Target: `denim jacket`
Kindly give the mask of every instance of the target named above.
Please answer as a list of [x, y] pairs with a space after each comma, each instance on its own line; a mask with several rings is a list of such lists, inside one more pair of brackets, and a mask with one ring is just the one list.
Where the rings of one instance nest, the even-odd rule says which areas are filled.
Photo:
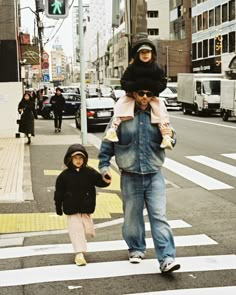
[[[99, 159], [99, 168], [101, 173], [105, 173], [109, 168], [111, 159], [115, 154], [115, 159], [118, 166], [121, 171], [125, 172], [143, 174], [154, 173], [158, 171], [163, 164], [165, 157], [165, 150], [160, 147], [162, 137], [157, 124], [151, 124], [150, 119], [150, 107], [145, 110], [146, 111], [136, 110], [133, 120], [122, 121], [117, 130], [117, 134], [120, 142], [107, 142], [103, 141], [101, 145], [98, 157]], [[175, 145], [176, 139], [174, 129], [173, 132], [173, 137], [174, 141], [173, 145]]]

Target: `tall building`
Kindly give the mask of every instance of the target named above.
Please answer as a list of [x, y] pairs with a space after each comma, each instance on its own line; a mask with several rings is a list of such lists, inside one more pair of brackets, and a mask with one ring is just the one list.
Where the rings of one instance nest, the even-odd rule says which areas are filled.
[[59, 83], [64, 81], [66, 73], [66, 58], [61, 45], [55, 45], [54, 44], [53, 49], [51, 52], [51, 76], [52, 76], [51, 80], [55, 83]]
[[19, 16], [19, 0], [0, 0], [0, 23], [1, 21], [0, 30], [0, 62], [2, 70], [0, 72], [0, 82], [12, 82], [20, 80], [19, 65], [18, 50], [18, 40]]
[[236, 59], [235, 55], [236, 51], [236, 17], [235, 0], [210, 0], [200, 1], [193, 0], [192, 3], [192, 68], [193, 72], [199, 72], [226, 73], [226, 75], [233, 76], [236, 78]]

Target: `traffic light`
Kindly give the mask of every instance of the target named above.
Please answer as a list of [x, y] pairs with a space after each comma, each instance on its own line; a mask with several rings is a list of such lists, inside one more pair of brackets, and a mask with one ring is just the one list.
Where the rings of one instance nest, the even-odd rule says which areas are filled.
[[69, 8], [68, 1], [70, 0], [46, 0], [45, 4], [46, 8], [46, 13], [47, 17], [52, 18], [58, 19], [65, 18], [68, 16], [69, 12]]

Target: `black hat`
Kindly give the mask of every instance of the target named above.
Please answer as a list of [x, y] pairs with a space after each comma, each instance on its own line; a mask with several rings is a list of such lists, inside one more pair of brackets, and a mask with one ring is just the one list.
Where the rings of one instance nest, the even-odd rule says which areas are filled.
[[151, 48], [152, 52], [156, 55], [157, 54], [156, 49], [156, 48], [153, 42], [147, 38], [144, 38], [140, 39], [133, 44], [131, 51], [131, 56], [134, 57], [136, 53], [140, 50], [141, 46], [145, 46], [144, 45], [150, 48]]

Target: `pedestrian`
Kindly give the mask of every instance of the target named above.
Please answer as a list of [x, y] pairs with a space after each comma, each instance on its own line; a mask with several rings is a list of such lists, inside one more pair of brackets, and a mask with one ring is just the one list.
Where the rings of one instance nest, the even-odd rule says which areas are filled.
[[[150, 101], [151, 109], [151, 122], [156, 123], [158, 128], [164, 128], [168, 127], [169, 121], [169, 115], [166, 109], [164, 102], [158, 98], [160, 92], [162, 92], [166, 87], [167, 82], [163, 70], [158, 66], [156, 58], [157, 54], [155, 46], [151, 40], [145, 38], [137, 41], [132, 48], [132, 61], [125, 71], [121, 79], [121, 83], [122, 89], [126, 91], [126, 96], [121, 97], [117, 102], [114, 108], [114, 118], [110, 127], [107, 131], [104, 137], [105, 140], [118, 141], [118, 138], [116, 134], [116, 129], [123, 120], [131, 119], [134, 115], [133, 111], [135, 101], [131, 93], [136, 90], [137, 85], [142, 88], [142, 84], [148, 81], [149, 89], [152, 93], [150, 93], [152, 100]], [[160, 147], [165, 148], [172, 149], [172, 141], [167, 134], [163, 139]]]
[[36, 110], [35, 109], [35, 104], [31, 99], [30, 94], [26, 92], [23, 96], [21, 100], [18, 105], [18, 111], [20, 115], [19, 125], [19, 129], [18, 131], [25, 134], [27, 138], [28, 139], [27, 144], [31, 144], [31, 136], [35, 136], [34, 127], [34, 119], [38, 119]]
[[52, 109], [54, 114], [54, 121], [55, 131], [56, 133], [61, 132], [62, 120], [62, 116], [63, 110], [65, 106], [65, 99], [62, 94], [62, 90], [59, 86], [58, 88], [57, 86], [55, 95], [52, 96], [50, 100], [50, 104], [52, 105]]
[[101, 174], [91, 167], [87, 165], [88, 158], [88, 154], [85, 148], [80, 144], [74, 144], [69, 147], [64, 158], [64, 164], [68, 167], [57, 177], [54, 197], [56, 210], [57, 215], [62, 215], [63, 211], [67, 216], [67, 223], [69, 235], [75, 254], [76, 252], [75, 263], [79, 266], [86, 265], [86, 261], [84, 257], [87, 248], [86, 245], [86, 237], [94, 237], [95, 234], [93, 222], [91, 215], [94, 212], [96, 203], [96, 187], [105, 187], [110, 184], [111, 180], [103, 179]]
[[102, 175], [111, 177], [109, 169], [111, 159], [114, 155], [117, 165], [121, 172], [121, 191], [123, 200], [124, 220], [122, 231], [123, 237], [128, 246], [129, 256], [130, 263], [139, 263], [144, 258], [146, 249], [145, 236], [145, 226], [143, 214], [144, 205], [146, 207], [150, 223], [155, 250], [156, 255], [159, 262], [161, 273], [167, 273], [177, 270], [181, 267], [175, 260], [175, 246], [172, 232], [166, 217], [166, 202], [165, 183], [161, 168], [165, 158], [165, 150], [160, 147], [162, 139], [162, 135], [168, 135], [172, 138], [174, 147], [176, 140], [175, 132], [171, 125], [166, 128], [161, 130], [151, 123], [151, 109], [150, 102], [152, 98], [148, 90], [150, 86], [148, 82], [146, 86], [132, 93], [135, 100], [133, 119], [124, 121], [118, 126], [117, 130], [118, 142], [106, 141], [103, 140], [99, 151], [99, 168]]

